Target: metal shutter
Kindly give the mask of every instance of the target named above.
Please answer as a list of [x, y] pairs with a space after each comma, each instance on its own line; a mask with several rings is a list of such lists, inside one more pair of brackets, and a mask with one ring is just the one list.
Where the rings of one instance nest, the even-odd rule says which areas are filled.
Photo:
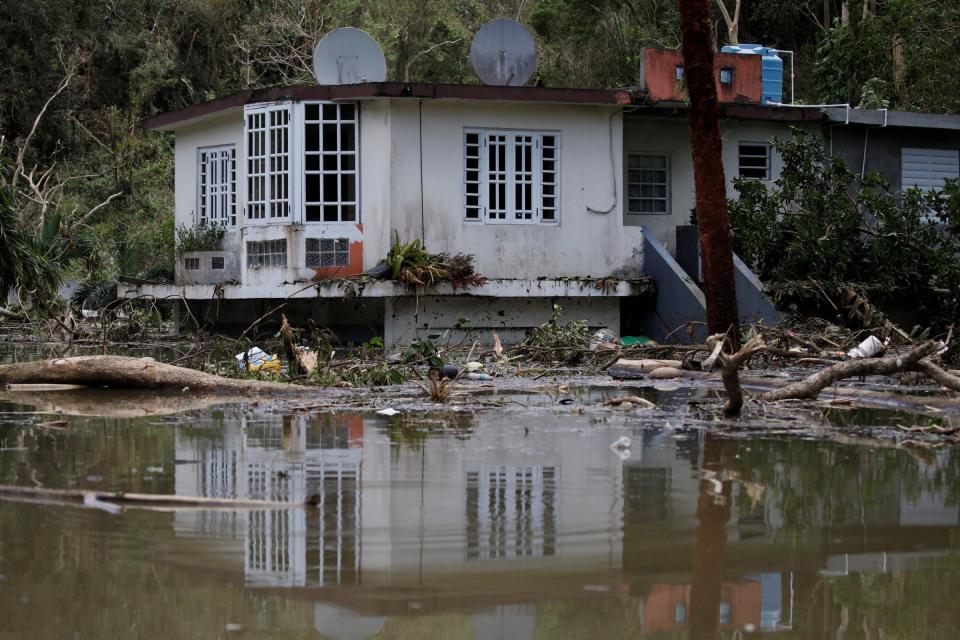
[[944, 189], [945, 179], [955, 179], [960, 178], [960, 149], [903, 148], [901, 155], [901, 189], [906, 189], [910, 187], [917, 187], [925, 191]]

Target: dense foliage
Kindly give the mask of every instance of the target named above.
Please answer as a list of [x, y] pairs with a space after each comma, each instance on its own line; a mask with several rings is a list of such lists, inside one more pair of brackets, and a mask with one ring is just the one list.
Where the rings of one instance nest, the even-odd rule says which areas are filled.
[[943, 193], [911, 189], [903, 193], [891, 193], [880, 175], [868, 175], [862, 179], [850, 172], [840, 159], [828, 157], [818, 139], [797, 130], [791, 140], [774, 142], [785, 164], [781, 176], [771, 185], [761, 181], [738, 179], [734, 183], [740, 199], [730, 202], [730, 213], [735, 232], [735, 250], [755, 271], [782, 304], [792, 303], [806, 311], [832, 309], [870, 322], [870, 308], [905, 302], [916, 306], [920, 323], [944, 329], [960, 320], [960, 185], [951, 182]]
[[[640, 50], [647, 46], [678, 47], [678, 14], [675, 0], [368, 0], [37, 0], [0, 3], [0, 72], [6, 84], [0, 95], [0, 151], [27, 174], [45, 178], [35, 191], [25, 178], [8, 185], [24, 235], [32, 237], [48, 231], [47, 241], [69, 250], [46, 253], [69, 276], [91, 281], [173, 266], [173, 143], [170, 134], [145, 134], [139, 124], [144, 117], [208, 100], [243, 88], [312, 81], [309, 60], [315, 40], [334, 27], [349, 25], [366, 29], [382, 44], [387, 56], [389, 78], [445, 82], [476, 82], [467, 60], [471, 37], [485, 21], [497, 17], [514, 17], [532, 29], [541, 56], [534, 82], [550, 86], [624, 86], [636, 83]], [[955, 112], [960, 106], [956, 70], [960, 48], [960, 5], [952, 0], [756, 0], [742, 3], [738, 40], [754, 41], [796, 51], [798, 97], [809, 102], [838, 101]], [[730, 38], [719, 19], [718, 45]]]

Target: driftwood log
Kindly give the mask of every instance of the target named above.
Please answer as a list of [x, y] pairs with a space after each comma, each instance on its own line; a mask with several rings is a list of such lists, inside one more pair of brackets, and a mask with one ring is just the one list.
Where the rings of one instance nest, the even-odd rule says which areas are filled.
[[311, 388], [292, 384], [255, 380], [225, 378], [199, 371], [158, 362], [151, 358], [140, 358], [107, 355], [103, 356], [83, 356], [0, 365], [0, 384], [54, 383], [134, 389], [180, 389], [188, 388], [195, 391], [261, 393], [292, 392], [308, 392]]
[[93, 502], [132, 506], [163, 508], [222, 508], [245, 509], [285, 509], [317, 504], [318, 496], [309, 496], [305, 502], [286, 502], [248, 499], [216, 498], [209, 497], [98, 491], [78, 489], [55, 489], [10, 485], [0, 485], [0, 500], [4, 499], [37, 502], [78, 503], [89, 505]]

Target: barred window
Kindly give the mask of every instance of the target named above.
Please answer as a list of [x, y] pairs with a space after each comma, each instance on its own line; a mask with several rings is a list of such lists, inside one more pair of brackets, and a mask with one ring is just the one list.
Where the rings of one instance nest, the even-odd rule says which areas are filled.
[[213, 224], [236, 226], [236, 154], [234, 145], [224, 145], [216, 147], [202, 148], [198, 150], [198, 221], [200, 225]]
[[247, 112], [245, 118], [245, 131], [247, 178], [247, 220], [253, 222], [269, 222], [273, 220], [287, 220], [290, 216], [290, 126], [291, 114], [289, 105], [280, 107], [258, 108]]
[[188, 271], [195, 271], [200, 269], [200, 257], [184, 257], [184, 269]]
[[221, 270], [225, 269], [225, 258], [222, 256], [212, 256], [211, 259], [211, 270]]
[[280, 240], [247, 241], [246, 245], [247, 255], [247, 268], [274, 267], [287, 267], [287, 244], [285, 239]]
[[744, 178], [766, 180], [770, 179], [770, 145], [766, 143], [739, 143], [738, 168], [738, 172], [739, 176]]
[[349, 241], [345, 238], [307, 238], [305, 250], [306, 266], [308, 268], [349, 266]]
[[559, 135], [552, 133], [525, 131], [465, 130], [464, 172], [465, 220], [499, 224], [556, 223], [559, 219]]

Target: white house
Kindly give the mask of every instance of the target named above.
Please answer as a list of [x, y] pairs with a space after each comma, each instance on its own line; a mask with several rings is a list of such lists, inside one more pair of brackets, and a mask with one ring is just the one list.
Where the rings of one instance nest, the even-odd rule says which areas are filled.
[[[675, 226], [688, 223], [694, 200], [689, 141], [683, 105], [645, 105], [645, 93], [632, 89], [590, 90], [385, 82], [334, 86], [300, 86], [249, 91], [148, 119], [146, 129], [175, 132], [175, 216], [177, 227], [218, 224], [227, 227], [221, 252], [180, 256], [175, 285], [138, 284], [120, 293], [186, 300], [192, 314], [245, 325], [281, 299], [297, 298], [301, 312], [322, 325], [383, 330], [389, 343], [414, 339], [418, 330], [451, 327], [462, 317], [475, 329], [498, 328], [507, 340], [548, 319], [558, 300], [570, 316], [587, 319], [591, 325], [621, 330], [621, 316], [651, 304], [652, 282], [646, 277], [644, 247], [652, 241], [673, 250]], [[488, 284], [464, 291], [444, 285], [422, 291], [389, 280], [350, 284], [343, 278], [361, 274], [385, 258], [395, 233], [402, 241], [419, 238], [431, 252], [470, 253]], [[724, 124], [727, 176], [737, 175], [745, 162], [759, 164], [766, 180], [776, 176], [780, 166], [767, 140], [787, 133], [787, 123], [811, 121], [809, 110], [729, 104]]]

